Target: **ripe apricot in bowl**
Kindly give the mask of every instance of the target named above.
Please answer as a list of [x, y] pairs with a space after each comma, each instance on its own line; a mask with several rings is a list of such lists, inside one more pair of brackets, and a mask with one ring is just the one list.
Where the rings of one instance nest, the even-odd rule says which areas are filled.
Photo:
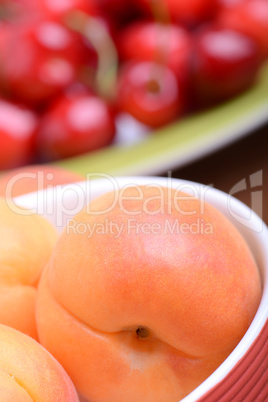
[[54, 227], [46, 218], [36, 214], [29, 214], [29, 210], [24, 208], [20, 208], [0, 197], [0, 324], [4, 324], [12, 327], [36, 339], [37, 339], [37, 333], [35, 319], [35, 306], [37, 287], [41, 272], [49, 259], [58, 236]]
[[50, 402], [54, 401], [61, 402], [78, 402], [79, 400], [74, 386], [69, 377], [62, 367], [49, 352], [44, 349], [40, 344], [25, 334], [10, 327], [0, 324], [0, 400], [4, 402], [28, 402], [35, 401]]
[[176, 189], [147, 184], [121, 187], [118, 191], [108, 192], [95, 199], [73, 218], [69, 220], [57, 244], [39, 283], [36, 315], [40, 342], [54, 355], [67, 371], [81, 395], [91, 402], [134, 402], [141, 400], [148, 402], [177, 402], [189, 394], [217, 369], [235, 348], [248, 329], [258, 309], [262, 293], [261, 278], [254, 258], [245, 240], [236, 228], [218, 209], [201, 199]]
[[76, 182], [84, 180], [83, 177], [73, 172], [55, 165], [36, 164], [38, 165], [30, 165], [7, 171], [0, 173], [0, 196], [5, 197], [17, 197], [24, 194], [38, 191], [58, 185], [62, 185]]

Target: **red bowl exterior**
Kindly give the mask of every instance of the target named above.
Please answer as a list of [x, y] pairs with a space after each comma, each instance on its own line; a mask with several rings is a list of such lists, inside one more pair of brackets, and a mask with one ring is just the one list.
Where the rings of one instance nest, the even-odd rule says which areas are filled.
[[268, 322], [267, 320], [264, 326], [258, 337], [248, 351], [222, 381], [213, 388], [208, 391], [205, 395], [198, 399], [198, 402], [263, 402], [268, 401]]

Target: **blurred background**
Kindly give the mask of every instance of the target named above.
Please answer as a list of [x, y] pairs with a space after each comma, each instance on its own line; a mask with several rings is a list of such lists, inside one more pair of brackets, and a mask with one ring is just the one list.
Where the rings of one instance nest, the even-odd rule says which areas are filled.
[[0, 191], [10, 174], [33, 167], [63, 169], [69, 173], [57, 179], [58, 184], [95, 174], [128, 175], [155, 175], [176, 177], [211, 185], [235, 196], [247, 204], [268, 223], [268, 9], [267, 0], [33, 0], [0, 0]]

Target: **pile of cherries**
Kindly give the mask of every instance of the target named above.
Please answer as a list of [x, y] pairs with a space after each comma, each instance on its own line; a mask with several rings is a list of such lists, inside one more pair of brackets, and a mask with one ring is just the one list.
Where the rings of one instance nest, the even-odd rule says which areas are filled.
[[260, 68], [268, 56], [268, 0], [55, 0], [0, 0], [0, 171], [28, 164], [51, 161], [93, 151], [111, 144], [115, 140], [117, 116], [123, 112], [131, 115], [140, 122], [154, 129], [175, 121], [188, 114], [223, 102], [249, 88], [256, 80]]

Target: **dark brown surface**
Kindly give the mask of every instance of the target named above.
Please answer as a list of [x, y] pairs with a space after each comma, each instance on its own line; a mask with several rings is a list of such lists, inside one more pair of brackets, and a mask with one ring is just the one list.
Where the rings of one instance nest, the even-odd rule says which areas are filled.
[[174, 171], [168, 173], [164, 171], [163, 175], [169, 174], [173, 177], [197, 182], [212, 186], [234, 196], [249, 206], [268, 224], [268, 124], [255, 132], [254, 132], [240, 140], [216, 152], [189, 165]]

